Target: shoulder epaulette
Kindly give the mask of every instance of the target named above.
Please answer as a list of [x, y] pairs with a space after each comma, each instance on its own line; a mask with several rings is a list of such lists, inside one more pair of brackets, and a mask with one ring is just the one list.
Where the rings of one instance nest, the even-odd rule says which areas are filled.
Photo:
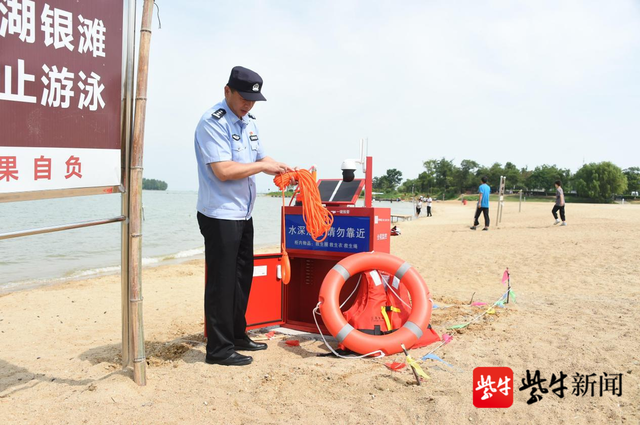
[[247, 113], [248, 117], [254, 120], [256, 120], [256, 117], [253, 115], [249, 113], [248, 114]]
[[226, 111], [224, 108], [220, 108], [210, 115], [216, 119], [219, 119], [223, 117], [226, 113]]

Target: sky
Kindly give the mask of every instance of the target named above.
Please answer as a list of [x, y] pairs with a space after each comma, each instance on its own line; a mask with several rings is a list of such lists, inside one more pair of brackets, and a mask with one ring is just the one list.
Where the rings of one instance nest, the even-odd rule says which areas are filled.
[[[475, 160], [483, 165], [511, 161], [521, 168], [549, 164], [577, 171], [584, 163], [610, 161], [623, 168], [640, 165], [640, 1], [535, 0], [385, 1], [313, 0], [173, 1], [159, 0], [161, 30], [155, 15], [151, 45], [144, 157], [144, 177], [167, 181], [170, 190], [198, 190], [193, 134], [199, 119], [206, 110], [223, 99], [223, 90], [233, 66], [242, 65], [259, 73], [264, 81], [263, 92], [268, 102], [257, 102], [251, 113], [256, 116], [262, 142], [269, 157], [296, 167], [318, 166], [319, 178], [339, 178], [341, 161], [359, 156], [359, 139], [368, 138], [368, 154], [373, 157], [373, 175], [378, 176], [393, 168], [400, 170], [405, 178], [416, 178], [427, 159]], [[258, 191], [277, 190], [270, 176], [258, 176]], [[143, 2], [139, 0], [137, 6], [139, 20]]]

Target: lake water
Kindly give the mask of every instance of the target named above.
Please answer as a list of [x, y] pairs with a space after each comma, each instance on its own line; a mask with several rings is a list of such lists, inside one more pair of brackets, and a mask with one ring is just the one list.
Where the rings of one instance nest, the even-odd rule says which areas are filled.
[[[113, 223], [85, 228], [5, 240], [0, 240], [0, 293], [51, 283], [103, 274], [120, 272], [121, 223]], [[164, 262], [204, 257], [203, 239], [199, 232], [196, 215], [197, 192], [165, 191], [143, 191], [144, 218], [142, 231], [143, 235], [143, 265], [159, 264]], [[121, 208], [121, 195], [99, 195], [82, 197], [9, 203], [0, 203], [0, 233], [52, 226], [119, 216]], [[280, 214], [281, 198], [259, 196], [253, 211], [256, 247], [272, 246], [280, 244]], [[412, 202], [374, 202], [374, 206], [391, 208], [393, 214], [413, 214]]]

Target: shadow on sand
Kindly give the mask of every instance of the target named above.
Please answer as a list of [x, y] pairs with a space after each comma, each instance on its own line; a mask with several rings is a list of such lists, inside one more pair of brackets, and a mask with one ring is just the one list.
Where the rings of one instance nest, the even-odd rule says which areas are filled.
[[78, 380], [74, 379], [62, 378], [51, 375], [39, 373], [34, 373], [25, 368], [10, 363], [0, 359], [0, 398], [5, 398], [17, 392], [32, 388], [41, 383], [46, 382], [71, 386], [86, 386], [90, 384], [107, 378], [112, 375], [117, 374], [130, 375], [128, 371], [122, 370], [109, 373], [97, 379], [86, 379]]
[[[74, 379], [62, 378], [44, 373], [35, 373], [19, 365], [15, 365], [4, 360], [0, 359], [0, 398], [7, 397], [17, 392], [31, 388], [43, 382], [49, 382], [73, 386], [86, 386], [105, 379], [113, 375], [121, 375], [132, 377], [131, 371], [127, 369], [122, 369], [121, 344], [110, 344], [89, 349], [76, 357], [80, 360], [88, 362], [92, 365], [104, 364], [110, 372], [96, 379]], [[202, 362], [204, 358], [204, 350], [195, 348], [205, 344], [205, 337], [201, 333], [182, 337], [169, 341], [145, 341], [145, 348], [147, 363], [150, 367], [166, 364], [180, 359], [188, 363], [195, 363]]]

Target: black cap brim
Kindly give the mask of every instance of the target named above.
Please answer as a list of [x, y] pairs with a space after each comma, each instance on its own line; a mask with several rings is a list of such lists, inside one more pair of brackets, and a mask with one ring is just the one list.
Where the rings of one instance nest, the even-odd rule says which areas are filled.
[[242, 92], [238, 91], [238, 92], [243, 99], [250, 101], [266, 101], [266, 98], [259, 92]]

